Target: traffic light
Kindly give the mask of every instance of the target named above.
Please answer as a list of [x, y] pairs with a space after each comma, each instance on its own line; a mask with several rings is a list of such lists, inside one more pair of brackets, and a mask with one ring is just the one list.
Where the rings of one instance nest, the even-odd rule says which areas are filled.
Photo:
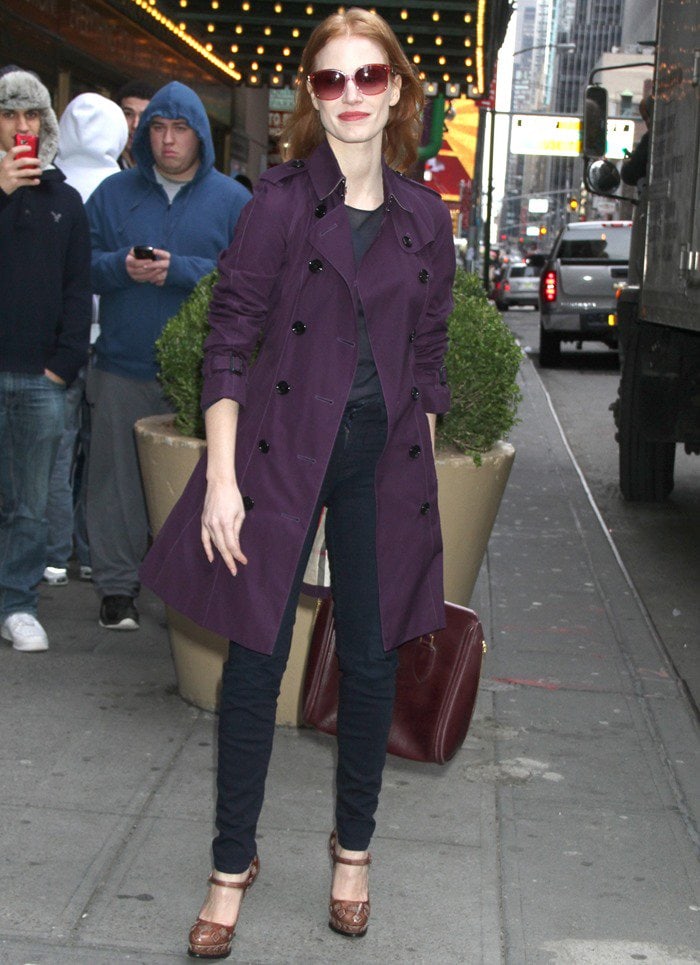
[[547, 228], [545, 225], [541, 225], [539, 229], [539, 232], [540, 236], [545, 236], [547, 233]]
[[568, 198], [568, 206], [570, 211], [575, 212], [579, 209], [579, 201], [576, 196], [572, 196]]

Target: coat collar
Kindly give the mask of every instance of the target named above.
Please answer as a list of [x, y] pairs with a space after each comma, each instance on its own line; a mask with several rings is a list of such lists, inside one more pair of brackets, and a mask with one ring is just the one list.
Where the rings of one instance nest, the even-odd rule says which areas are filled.
[[[432, 207], [438, 197], [432, 189], [417, 183], [392, 170], [383, 162], [384, 201], [387, 219], [393, 227], [395, 243], [405, 253], [417, 254], [435, 239], [435, 223]], [[336, 240], [331, 240], [333, 228], [339, 225], [337, 209], [344, 204], [345, 179], [329, 144], [324, 140], [305, 161], [290, 162], [296, 166], [306, 168], [316, 199], [316, 223], [312, 231], [312, 238], [316, 240], [341, 273], [349, 277], [354, 265], [350, 253], [346, 252], [344, 257], [334, 251]]]
[[[313, 188], [319, 201], [331, 200], [335, 194], [339, 200], [344, 198], [345, 180], [336, 158], [327, 140], [324, 140], [308, 158], [306, 163]], [[413, 213], [413, 206], [409, 188], [405, 186], [403, 176], [394, 171], [383, 160], [382, 164], [385, 203], [391, 208], [393, 202], [397, 202], [406, 212]]]

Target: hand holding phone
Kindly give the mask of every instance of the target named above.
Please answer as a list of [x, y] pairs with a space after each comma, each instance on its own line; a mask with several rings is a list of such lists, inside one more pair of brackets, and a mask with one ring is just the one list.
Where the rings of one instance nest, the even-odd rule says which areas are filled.
[[127, 254], [125, 263], [126, 271], [132, 280], [141, 284], [153, 284], [159, 286], [164, 285], [170, 266], [170, 253], [166, 250], [147, 245], [134, 245]]
[[26, 187], [32, 187], [40, 185], [41, 167], [37, 157], [39, 146], [39, 140], [36, 135], [24, 134], [14, 134], [14, 145], [0, 160], [0, 190], [6, 195], [10, 195], [19, 188]]
[[135, 245], [133, 249], [134, 257], [139, 260], [156, 260], [156, 254], [153, 246], [147, 245]]

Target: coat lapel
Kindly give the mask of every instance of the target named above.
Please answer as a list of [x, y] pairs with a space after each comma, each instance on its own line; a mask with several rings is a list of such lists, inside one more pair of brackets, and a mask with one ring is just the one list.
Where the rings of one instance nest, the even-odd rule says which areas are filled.
[[326, 209], [326, 213], [320, 217], [316, 217], [309, 233], [311, 243], [318, 253], [321, 263], [328, 262], [344, 279], [351, 292], [353, 288], [356, 272], [349, 222], [342, 197], [334, 204], [331, 196], [321, 203]]

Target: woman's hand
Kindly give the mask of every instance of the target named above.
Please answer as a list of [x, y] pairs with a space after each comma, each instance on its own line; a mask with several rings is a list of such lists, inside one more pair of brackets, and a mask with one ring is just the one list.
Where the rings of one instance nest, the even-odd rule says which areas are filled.
[[245, 565], [247, 560], [240, 547], [240, 532], [245, 516], [242, 498], [239, 490], [234, 482], [209, 481], [202, 516], [201, 537], [206, 556], [211, 564], [214, 560], [214, 547], [219, 551], [226, 566], [235, 577], [237, 573], [236, 562]]

